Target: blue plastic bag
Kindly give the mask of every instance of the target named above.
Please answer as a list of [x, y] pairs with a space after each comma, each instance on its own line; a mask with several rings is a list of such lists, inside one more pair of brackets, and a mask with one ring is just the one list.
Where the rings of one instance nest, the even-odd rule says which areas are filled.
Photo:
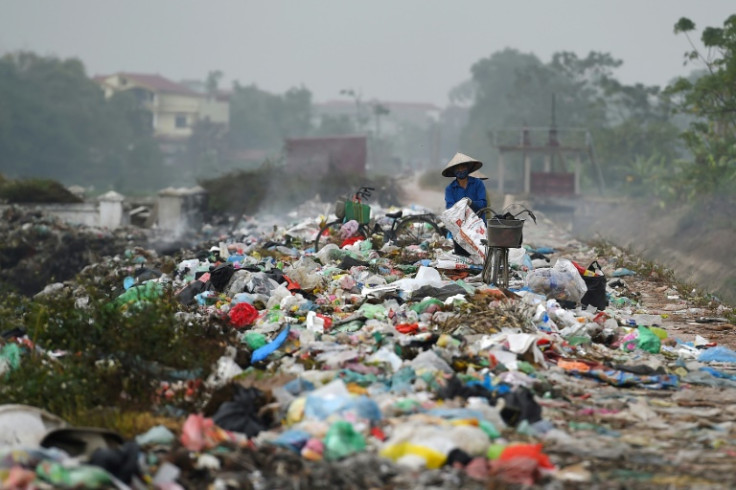
[[257, 349], [252, 353], [251, 362], [254, 363], [261, 361], [265, 359], [284, 344], [290, 332], [290, 327], [288, 324], [273, 341]]
[[703, 362], [721, 362], [736, 363], [736, 352], [723, 346], [717, 346], [708, 349], [701, 353], [698, 358], [698, 361]]

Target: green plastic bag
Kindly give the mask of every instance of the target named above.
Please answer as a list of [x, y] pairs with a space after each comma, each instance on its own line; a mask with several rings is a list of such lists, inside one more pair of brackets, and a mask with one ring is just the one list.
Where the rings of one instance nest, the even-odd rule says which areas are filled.
[[268, 342], [264, 334], [255, 332], [248, 331], [242, 338], [242, 342], [246, 343], [251, 350], [255, 350], [267, 344]]
[[659, 353], [661, 346], [661, 341], [659, 337], [653, 332], [645, 326], [638, 326], [638, 330], [637, 347], [648, 352], [653, 353]]
[[10, 372], [19, 368], [20, 364], [21, 351], [19, 346], [14, 343], [8, 343], [0, 351], [0, 374], [5, 373], [6, 377], [8, 376]]
[[118, 306], [126, 304], [137, 303], [141, 301], [151, 301], [163, 296], [163, 287], [160, 282], [153, 281], [149, 281], [140, 285], [131, 287], [117, 298], [115, 302]]
[[423, 313], [433, 305], [436, 305], [440, 307], [444, 306], [443, 302], [435, 298], [427, 298], [419, 303], [411, 306], [410, 307], [411, 310], [419, 314]]
[[361, 253], [365, 255], [370, 252], [372, 251], [373, 245], [371, 239], [367, 239], [362, 241], [361, 241], [359, 246]]
[[365, 303], [359, 308], [358, 312], [367, 318], [372, 319], [377, 319], [381, 320], [387, 318], [387, 313], [385, 307], [382, 305], [376, 305]]
[[325, 451], [325, 456], [327, 460], [336, 460], [341, 459], [355, 453], [362, 451], [366, 448], [366, 442], [364, 437], [361, 433], [356, 431], [350, 423], [346, 421], [337, 421], [330, 426], [324, 439]]
[[72, 488], [84, 488], [93, 489], [106, 487], [112, 484], [112, 480], [109, 473], [100, 467], [89, 465], [82, 465], [68, 468], [59, 463], [47, 461], [45, 461], [36, 466], [36, 473], [39, 478], [50, 483], [55, 487]]
[[501, 435], [500, 433], [490, 421], [484, 420], [479, 421], [479, 427], [483, 430], [490, 439], [498, 439]]

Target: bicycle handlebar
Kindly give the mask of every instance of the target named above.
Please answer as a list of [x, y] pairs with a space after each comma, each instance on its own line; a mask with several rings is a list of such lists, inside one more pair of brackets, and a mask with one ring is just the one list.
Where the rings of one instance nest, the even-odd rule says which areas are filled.
[[[491, 211], [493, 218], [502, 219], [517, 219], [521, 214], [526, 213], [531, 217], [535, 224], [537, 223], [536, 217], [533, 212], [522, 205], [514, 203], [503, 209], [502, 213], [496, 213], [491, 207], [487, 207], [482, 209], [478, 211], [478, 215], [487, 211]], [[523, 207], [522, 211], [514, 215], [507, 210], [513, 207]]]
[[355, 194], [355, 198], [358, 199], [366, 199], [370, 197], [371, 195], [371, 191], [375, 191], [375, 187], [361, 186]]

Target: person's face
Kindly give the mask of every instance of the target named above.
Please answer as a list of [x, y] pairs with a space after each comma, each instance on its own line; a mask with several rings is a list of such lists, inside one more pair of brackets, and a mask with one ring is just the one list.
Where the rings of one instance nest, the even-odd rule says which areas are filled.
[[466, 179], [469, 174], [469, 166], [466, 164], [458, 164], [454, 169], [454, 173], [457, 179]]

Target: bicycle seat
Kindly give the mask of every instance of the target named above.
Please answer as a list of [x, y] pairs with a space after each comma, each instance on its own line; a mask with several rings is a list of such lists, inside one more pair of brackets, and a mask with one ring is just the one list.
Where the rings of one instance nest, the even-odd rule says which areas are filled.
[[396, 219], [401, 218], [403, 214], [403, 210], [398, 211], [393, 213], [387, 213], [385, 216], [389, 218]]

